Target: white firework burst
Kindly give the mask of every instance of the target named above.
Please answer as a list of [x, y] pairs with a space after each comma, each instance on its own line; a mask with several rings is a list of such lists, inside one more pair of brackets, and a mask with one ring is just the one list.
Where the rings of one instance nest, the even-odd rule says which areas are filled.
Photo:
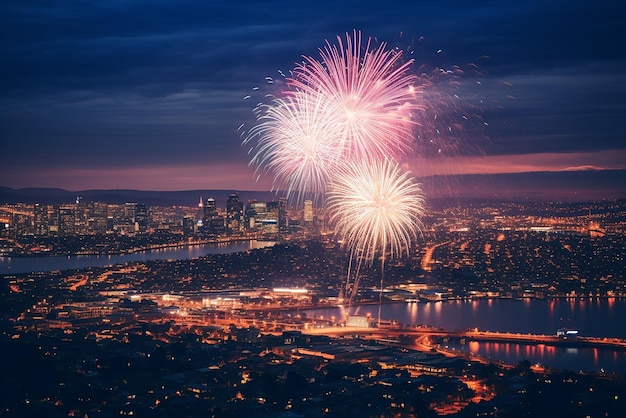
[[341, 170], [337, 172], [330, 186], [327, 196], [327, 206], [330, 221], [343, 241], [346, 247], [362, 255], [364, 262], [371, 263], [378, 252], [385, 258], [393, 258], [409, 251], [412, 244], [421, 232], [422, 225], [421, 220], [424, 211], [421, 187], [408, 172], [402, 172], [398, 164], [390, 160], [350, 162]]
[[339, 135], [336, 113], [328, 110], [327, 102], [317, 95], [311, 95], [304, 92], [298, 92], [288, 95], [282, 99], [275, 99], [258, 118], [259, 123], [251, 130], [250, 138], [258, 137], [257, 145], [251, 163], [265, 169], [274, 175], [274, 189], [285, 188], [288, 196], [296, 195], [298, 201], [307, 196], [313, 196], [317, 200], [322, 198], [331, 173], [337, 165], [342, 149], [335, 143]]

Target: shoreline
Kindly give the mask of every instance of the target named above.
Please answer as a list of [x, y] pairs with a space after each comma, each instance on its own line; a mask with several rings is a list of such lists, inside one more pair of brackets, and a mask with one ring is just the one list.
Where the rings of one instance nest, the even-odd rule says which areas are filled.
[[19, 253], [6, 253], [0, 254], [0, 257], [22, 259], [35, 258], [58, 257], [103, 256], [120, 256], [165, 249], [180, 248], [191, 246], [200, 246], [225, 244], [237, 242], [251, 241], [272, 242], [276, 242], [279, 240], [266, 239], [263, 237], [236, 237], [232, 238], [216, 238], [174, 243], [166, 244], [158, 244], [118, 251], [91, 251], [69, 252], [51, 252]]

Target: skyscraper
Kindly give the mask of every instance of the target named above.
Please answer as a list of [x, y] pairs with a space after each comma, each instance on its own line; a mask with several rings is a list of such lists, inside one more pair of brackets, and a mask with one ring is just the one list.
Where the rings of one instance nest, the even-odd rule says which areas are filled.
[[195, 231], [195, 221], [194, 216], [190, 215], [186, 215], [183, 219], [183, 234], [186, 236], [190, 236], [194, 235]]
[[209, 198], [205, 200], [203, 208], [203, 224], [208, 225], [213, 217], [217, 215], [216, 203], [215, 202], [214, 198]]
[[308, 229], [312, 228], [313, 224], [313, 204], [311, 200], [305, 200], [304, 203], [304, 208], [303, 219], [305, 228]]
[[281, 236], [288, 233], [288, 222], [287, 203], [287, 199], [283, 197], [279, 199], [278, 206], [277, 217], [278, 231]]
[[135, 223], [137, 227], [138, 232], [147, 232], [148, 228], [149, 220], [149, 216], [148, 207], [144, 204], [137, 204], [136, 206], [135, 219]]
[[226, 221], [227, 233], [232, 234], [240, 231], [242, 223], [243, 213], [243, 204], [240, 200], [238, 194], [234, 193], [227, 197], [227, 215]]
[[35, 204], [33, 211], [33, 217], [34, 231], [35, 235], [48, 235], [49, 231], [50, 224], [48, 216], [48, 206], [46, 205]]
[[101, 202], [94, 202], [92, 205], [91, 215], [89, 219], [89, 228], [91, 232], [100, 233], [105, 233], [108, 228], [108, 204]]
[[260, 219], [262, 223], [262, 229], [266, 232], [270, 233], [274, 233], [278, 232], [278, 223], [279, 205], [279, 201], [270, 201], [266, 203], [266, 212], [265, 217]]
[[208, 235], [217, 235], [223, 232], [224, 226], [224, 220], [219, 214], [217, 210], [216, 203], [214, 198], [209, 198], [204, 201], [203, 216], [203, 232]]
[[58, 207], [57, 217], [58, 233], [61, 235], [69, 235], [75, 233], [75, 226], [76, 206], [72, 204], [66, 204]]
[[89, 233], [89, 218], [91, 209], [90, 205], [83, 201], [82, 197], [77, 197], [76, 200], [75, 210], [74, 229], [74, 233], [79, 234], [85, 234]]
[[254, 230], [258, 230], [260, 225], [261, 225], [260, 220], [265, 219], [267, 210], [267, 206], [265, 202], [258, 202], [253, 199], [249, 199], [245, 211], [245, 228], [252, 231]]
[[125, 213], [126, 223], [131, 226], [131, 230], [133, 230], [136, 232], [146, 232], [148, 225], [148, 210], [146, 205], [132, 202], [125, 204]]

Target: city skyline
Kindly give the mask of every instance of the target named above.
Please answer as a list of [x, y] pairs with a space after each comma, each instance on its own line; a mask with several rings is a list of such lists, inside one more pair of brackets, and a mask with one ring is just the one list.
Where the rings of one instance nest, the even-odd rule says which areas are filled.
[[[625, 57], [617, 42], [623, 38], [623, 6], [615, 2], [590, 11], [585, 3], [474, 4], [470, 9], [459, 2], [412, 5], [389, 3], [383, 8], [345, 3], [335, 7], [324, 5], [241, 4], [236, 11], [225, 6], [188, 2], [174, 5], [112, 4], [105, 6], [54, 4], [24, 7], [18, 2], [3, 3], [3, 92], [0, 98], [3, 132], [0, 185], [8, 187], [56, 187], [72, 190], [103, 189], [176, 190], [205, 189], [270, 190], [270, 176], [256, 178], [237, 126], [253, 124], [257, 94], [277, 94], [281, 79], [303, 55], [317, 56], [317, 48], [354, 29], [400, 49], [416, 61], [416, 67], [463, 70], [454, 106], [440, 112], [453, 123], [471, 106], [477, 118], [463, 127], [464, 136], [441, 154], [427, 152], [403, 162], [428, 187], [431, 176], [492, 175], [476, 189], [493, 188], [493, 192], [548, 193], [566, 191], [564, 198], [600, 189], [608, 197], [624, 197], [625, 146], [623, 138], [624, 71]], [[450, 189], [464, 189], [467, 180], [453, 180], [445, 185]], [[531, 178], [522, 187], [512, 179]]]

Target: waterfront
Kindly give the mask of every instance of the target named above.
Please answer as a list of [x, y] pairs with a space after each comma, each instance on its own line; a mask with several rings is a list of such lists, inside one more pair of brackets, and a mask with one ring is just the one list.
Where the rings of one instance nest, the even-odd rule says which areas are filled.
[[[410, 325], [427, 325], [452, 331], [474, 328], [487, 331], [554, 335], [558, 327], [578, 328], [581, 336], [626, 338], [626, 329], [620, 319], [626, 317], [626, 298], [579, 298], [565, 299], [494, 299], [460, 300], [424, 303], [391, 303], [382, 305], [382, 318]], [[448, 346], [484, 357], [513, 364], [524, 359], [550, 367], [578, 370], [598, 371], [603, 368], [608, 372], [615, 371], [626, 377], [626, 353], [603, 349], [553, 347], [539, 344], [473, 342], [467, 341], [457, 346], [455, 341], [447, 341]], [[1, 274], [14, 273], [34, 271], [47, 271], [112, 265], [120, 263], [161, 259], [192, 259], [210, 254], [239, 252], [273, 245], [273, 242], [253, 241], [244, 241], [221, 244], [188, 246], [147, 251], [117, 256], [83, 256], [59, 257], [0, 258]], [[232, 274], [230, 286], [259, 286], [261, 281], [253, 282], [250, 270], [244, 268], [241, 272]], [[340, 318], [340, 311], [336, 308], [307, 311], [309, 315]], [[359, 306], [357, 313], [378, 316], [378, 304]], [[161, 284], [163, 289], [178, 288], [178, 282], [167, 275], [168, 279]], [[318, 254], [307, 247], [306, 252], [300, 252], [290, 255], [299, 259], [306, 254]], [[326, 253], [316, 258], [331, 266], [333, 261]], [[313, 259], [303, 258], [302, 265], [315, 266]], [[299, 270], [289, 272], [291, 278], [303, 273]], [[269, 271], [275, 264], [265, 264], [262, 270]], [[243, 264], [238, 261], [232, 268]], [[152, 280], [151, 286], [158, 286]], [[211, 277], [207, 274], [201, 277]]]
[[85, 268], [90, 267], [102, 267], [129, 262], [155, 260], [178, 259], [190, 259], [205, 256], [211, 254], [222, 254], [245, 251], [274, 245], [276, 242], [268, 241], [249, 240], [247, 241], [236, 241], [214, 244], [191, 245], [141, 251], [133, 253], [117, 255], [83, 255], [61, 256], [19, 257], [0, 257], [0, 274], [11, 274]]
[[523, 360], [529, 360], [532, 365], [538, 364], [542, 367], [575, 371], [617, 373], [622, 376], [626, 376], [626, 352], [607, 349], [552, 346], [544, 344], [533, 344], [486, 342], [471, 341], [461, 345], [459, 341], [450, 341], [444, 345], [449, 349], [454, 349], [487, 359], [514, 365]]
[[[382, 305], [381, 318], [408, 325], [427, 325], [451, 331], [475, 328], [486, 331], [555, 335], [557, 329], [566, 326], [579, 330], [581, 336], [589, 337], [626, 338], [626, 329], [623, 325], [623, 320], [626, 316], [626, 300], [613, 298], [581, 298], [577, 299], [554, 299], [550, 300], [528, 299], [522, 300], [496, 299], [418, 303], [391, 303]], [[616, 372], [626, 377], [626, 352], [606, 349], [557, 347], [541, 344], [470, 342], [449, 341], [446, 345], [450, 348], [472, 353], [497, 361], [514, 364], [525, 359], [549, 367], [575, 370]], [[339, 318], [341, 314], [339, 308], [310, 310], [305, 313], [310, 316]], [[363, 305], [355, 308], [356, 313], [377, 317], [379, 305]]]

